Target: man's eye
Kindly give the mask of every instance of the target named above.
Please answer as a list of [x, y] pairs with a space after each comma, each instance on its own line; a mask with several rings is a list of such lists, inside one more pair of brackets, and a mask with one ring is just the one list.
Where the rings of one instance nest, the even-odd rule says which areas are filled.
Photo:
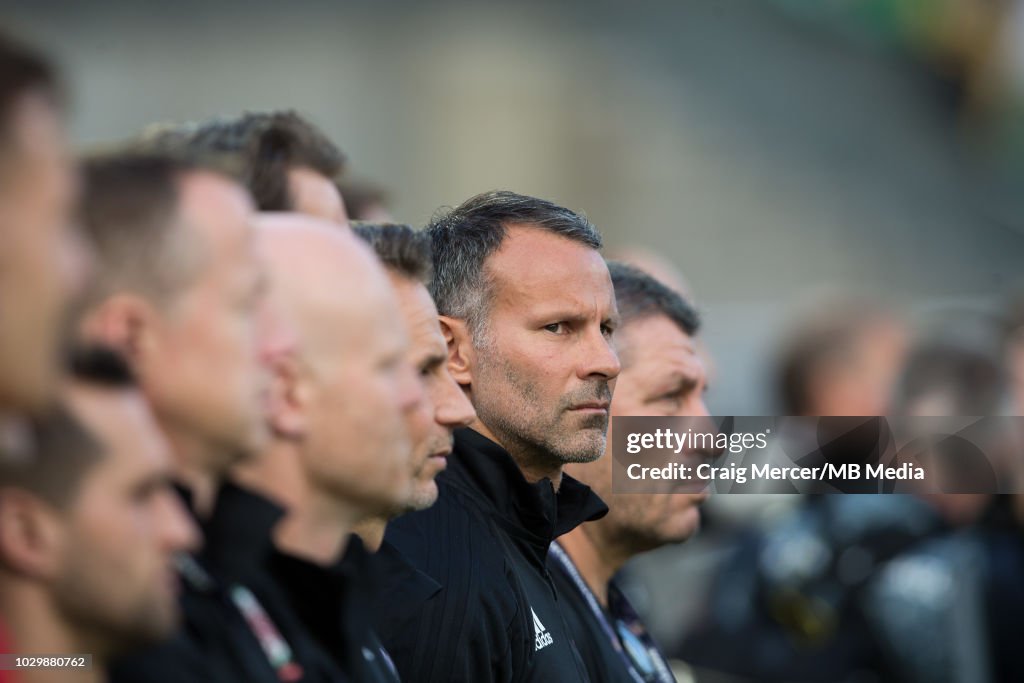
[[552, 323], [544, 327], [545, 330], [556, 334], [563, 332], [565, 327], [564, 323]]

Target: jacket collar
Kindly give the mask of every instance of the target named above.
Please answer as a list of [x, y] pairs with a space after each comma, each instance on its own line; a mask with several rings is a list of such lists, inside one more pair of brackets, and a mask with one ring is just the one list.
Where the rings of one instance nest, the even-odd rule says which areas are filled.
[[[272, 529], [286, 513], [284, 509], [262, 496], [230, 482], [225, 482], [219, 487], [211, 515], [206, 519], [195, 519], [202, 530], [204, 541], [202, 549], [198, 555], [200, 562], [221, 580], [239, 580], [262, 567], [273, 549]], [[195, 517], [191, 504], [191, 495], [187, 489], [179, 487], [179, 491]]]
[[518, 531], [526, 532], [526, 539], [545, 556], [551, 541], [585, 522], [601, 518], [608, 512], [607, 505], [587, 486], [564, 473], [557, 495], [551, 481], [546, 478], [534, 483], [527, 481], [511, 455], [500, 445], [469, 428], [456, 431], [450, 468], [441, 474], [442, 480], [464, 490], [497, 515], [514, 534]]
[[361, 539], [354, 534], [349, 536], [344, 550], [333, 563], [322, 565], [275, 549], [270, 559], [271, 572], [278, 583], [288, 592], [292, 606], [310, 631], [319, 639], [324, 648], [349, 666], [361, 666], [362, 656], [360, 648], [365, 645], [370, 628], [368, 618], [371, 612], [371, 600], [378, 585], [375, 557], [367, 551]]
[[372, 565], [375, 575], [375, 585], [388, 591], [389, 599], [402, 604], [417, 605], [427, 601], [441, 590], [441, 584], [411, 564], [399, 550], [386, 539], [372, 559]]

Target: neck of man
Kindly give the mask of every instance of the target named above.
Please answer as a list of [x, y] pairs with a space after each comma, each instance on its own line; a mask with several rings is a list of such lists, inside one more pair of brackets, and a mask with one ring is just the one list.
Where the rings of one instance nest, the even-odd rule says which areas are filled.
[[288, 513], [274, 530], [275, 544], [280, 550], [323, 566], [333, 564], [345, 550], [349, 534], [353, 531], [357, 517], [351, 507], [325, 494], [311, 493], [301, 504], [290, 507]]
[[209, 446], [192, 434], [161, 421], [160, 425], [170, 445], [174, 462], [175, 476], [179, 483], [189, 490], [195, 515], [201, 519], [207, 519], [212, 512], [218, 489], [224, 473], [211, 471], [210, 466], [204, 466], [210, 459], [205, 456]]
[[608, 608], [608, 586], [613, 577], [631, 557], [628, 552], [604, 541], [601, 536], [600, 529], [592, 528], [600, 522], [593, 522], [579, 526], [559, 538], [558, 542], [570, 557], [585, 582], [603, 607]]
[[78, 683], [98, 683], [106, 679], [106, 658], [100, 651], [100, 646], [86, 638], [59, 616], [55, 606], [38, 588], [26, 588], [15, 593], [10, 592], [0, 598], [0, 607], [15, 653], [27, 656], [44, 655], [62, 656], [92, 654], [92, 666], [90, 670], [73, 671], [68, 669], [38, 669], [19, 672], [19, 679], [28, 683], [62, 683], [69, 680]]
[[234, 469], [232, 476], [240, 483], [269, 497], [287, 510], [287, 514], [274, 529], [274, 544], [282, 551], [321, 565], [333, 564], [344, 550], [347, 539], [360, 515], [356, 507], [336, 494], [315, 485], [303, 467], [302, 442], [276, 439], [262, 456]]
[[374, 516], [365, 518], [355, 524], [352, 531], [361, 538], [367, 550], [374, 553], [379, 550], [383, 542], [387, 524], [389, 520], [386, 516]]
[[512, 437], [497, 434], [493, 431], [478, 418], [469, 426], [475, 431], [503, 447], [515, 461], [526, 480], [531, 483], [535, 483], [543, 479], [549, 479], [555, 491], [559, 490], [562, 478], [562, 463], [548, 453], [540, 451]]

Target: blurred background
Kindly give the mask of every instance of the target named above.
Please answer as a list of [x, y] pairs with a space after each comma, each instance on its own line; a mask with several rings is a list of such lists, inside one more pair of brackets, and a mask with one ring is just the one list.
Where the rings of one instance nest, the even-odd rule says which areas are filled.
[[[716, 414], [872, 414], [871, 409], [915, 411], [928, 387], [906, 376], [915, 357], [926, 380], [966, 366], [946, 403], [969, 415], [1019, 411], [1020, 320], [1013, 305], [1024, 284], [1024, 2], [1013, 0], [714, 0], [510, 2], [319, 1], [215, 3], [201, 1], [5, 2], [3, 19], [15, 34], [39, 43], [62, 63], [74, 91], [73, 134], [82, 146], [121, 139], [154, 122], [195, 120], [247, 110], [295, 108], [317, 123], [347, 152], [352, 176], [383, 188], [393, 217], [421, 226], [434, 210], [495, 187], [538, 195], [586, 213], [605, 235], [609, 250], [671, 269], [704, 314], [703, 342], [712, 373], [709, 407]], [[863, 580], [841, 581], [836, 562], [813, 561], [821, 545], [837, 558], [864, 539], [834, 532], [833, 520], [863, 515], [864, 497], [837, 512], [779, 496], [709, 503], [703, 535], [685, 546], [654, 552], [631, 567], [631, 590], [669, 654], [691, 658], [694, 641], [703, 653], [742, 635], [772, 644], [769, 625], [781, 634], [762, 670], [739, 671], [753, 679], [862, 680], [812, 670], [809, 679], [784, 668], [787, 657], [843, 659], [804, 632], [840, 638], [847, 603], [867, 602]], [[985, 513], [949, 515], [941, 504], [930, 508], [943, 532], [982, 529]], [[738, 607], [731, 631], [700, 616], [731, 614], [714, 596], [764, 607], [766, 626]], [[802, 582], [783, 581], [791, 602], [777, 600], [778, 557], [793, 558]], [[810, 396], [817, 384], [799, 361], [818, 361], [834, 395]], [[885, 531], [911, 513], [892, 503]], [[819, 541], [777, 546], [811, 528]], [[975, 653], [960, 677], [921, 680], [972, 680]], [[983, 642], [992, 642], [982, 628], [958, 625]], [[995, 567], [1006, 574], [1018, 554]], [[721, 578], [735, 575], [748, 593]]]
[[75, 95], [74, 134], [82, 145], [122, 138], [155, 121], [200, 119], [250, 109], [297, 108], [318, 123], [347, 151], [352, 173], [386, 187], [396, 219], [420, 225], [439, 207], [495, 187], [536, 194], [586, 212], [614, 247], [640, 245], [668, 258], [683, 271], [706, 318], [705, 341], [720, 369], [709, 397], [713, 413], [770, 414], [778, 411], [766, 372], [767, 355], [794, 308], [820, 292], [873, 292], [915, 310], [946, 305], [992, 306], [1024, 285], [1024, 200], [1013, 172], [1024, 170], [1024, 129], [1019, 116], [1024, 80], [1024, 5], [1007, 0], [755, 0], [496, 2], [333, 1], [216, 3], [198, 1], [6, 2], [5, 22], [53, 52], [66, 66]]

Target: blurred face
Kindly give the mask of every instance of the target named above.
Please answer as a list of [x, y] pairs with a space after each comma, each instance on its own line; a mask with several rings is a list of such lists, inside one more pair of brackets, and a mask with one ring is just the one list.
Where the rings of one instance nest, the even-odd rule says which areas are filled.
[[476, 415], [469, 400], [449, 372], [447, 364], [447, 346], [439, 325], [436, 307], [424, 284], [393, 274], [388, 274], [397, 294], [403, 320], [410, 336], [410, 342], [407, 358], [419, 378], [424, 396], [417, 409], [407, 413], [407, 426], [411, 442], [412, 494], [401, 511], [426, 509], [436, 501], [438, 493], [435, 476], [446, 467], [446, 459], [452, 448], [454, 429], [470, 425]]
[[203, 469], [218, 475], [237, 460], [260, 451], [268, 437], [263, 408], [269, 376], [260, 361], [261, 327], [258, 323], [264, 309], [265, 274], [255, 250], [250, 225], [252, 207], [247, 194], [240, 186], [211, 173], [193, 173], [182, 182], [182, 209], [187, 230], [193, 230], [204, 254], [200, 273], [170, 306], [159, 326], [152, 351], [145, 357], [142, 373], [156, 411], [165, 427], [194, 445]]
[[341, 194], [334, 182], [311, 168], [300, 166], [288, 170], [289, 195], [295, 212], [312, 216], [335, 223], [348, 225], [348, 218]]
[[175, 631], [179, 620], [177, 576], [173, 566], [174, 554], [196, 547], [199, 535], [170, 484], [170, 465], [167, 446], [140, 393], [133, 391], [80, 388], [71, 391], [71, 408], [83, 425], [99, 440], [105, 451], [101, 459], [84, 477], [80, 489], [67, 511], [61, 556], [53, 587], [55, 601], [67, 622], [77, 627], [85, 640], [113, 652], [167, 638]]
[[57, 375], [60, 324], [68, 297], [80, 284], [85, 272], [85, 252], [77, 237], [69, 228], [69, 215], [75, 194], [76, 182], [60, 119], [57, 113], [44, 97], [35, 94], [23, 96], [13, 109], [9, 127], [9, 148], [0, 164], [0, 408], [37, 409], [51, 398]]
[[493, 281], [492, 299], [483, 339], [475, 339], [475, 365], [472, 369], [471, 397], [480, 420], [506, 449], [520, 452], [543, 466], [557, 466], [571, 462], [586, 462], [599, 458], [604, 451], [611, 394], [610, 382], [619, 374], [619, 361], [610, 341], [618, 313], [606, 264], [598, 252], [582, 244], [539, 229], [512, 225], [501, 248], [487, 260], [486, 268]]
[[812, 401], [810, 414], [826, 416], [865, 416], [886, 415], [889, 411], [892, 390], [905, 356], [907, 340], [905, 330], [895, 322], [884, 320], [876, 320], [867, 325], [847, 353], [841, 358], [825, 366], [811, 379], [809, 389]]
[[[617, 381], [611, 408], [615, 416], [704, 416], [708, 415], [703, 397], [706, 379], [705, 369], [691, 337], [665, 316], [659, 315], [629, 322], [617, 332], [616, 341], [624, 364]], [[688, 539], [699, 527], [699, 505], [709, 494], [668, 493], [612, 494], [612, 458], [610, 454], [595, 463], [571, 466], [567, 471], [592, 487], [609, 505], [610, 513], [593, 528], [619, 545], [628, 545], [636, 553]]]
[[[382, 515], [402, 506], [409, 498], [411, 486], [410, 445], [406, 424], [410, 413], [419, 409], [423, 391], [408, 360], [408, 338], [395, 295], [382, 268], [368, 248], [351, 235], [333, 234], [337, 241], [330, 252], [325, 245], [323, 257], [338, 253], [332, 270], [333, 284], [322, 278], [316, 290], [322, 292], [320, 302], [301, 316], [308, 397], [303, 464], [312, 485], [356, 508], [362, 516]], [[358, 296], [346, 296], [344, 292], [358, 292]]]

